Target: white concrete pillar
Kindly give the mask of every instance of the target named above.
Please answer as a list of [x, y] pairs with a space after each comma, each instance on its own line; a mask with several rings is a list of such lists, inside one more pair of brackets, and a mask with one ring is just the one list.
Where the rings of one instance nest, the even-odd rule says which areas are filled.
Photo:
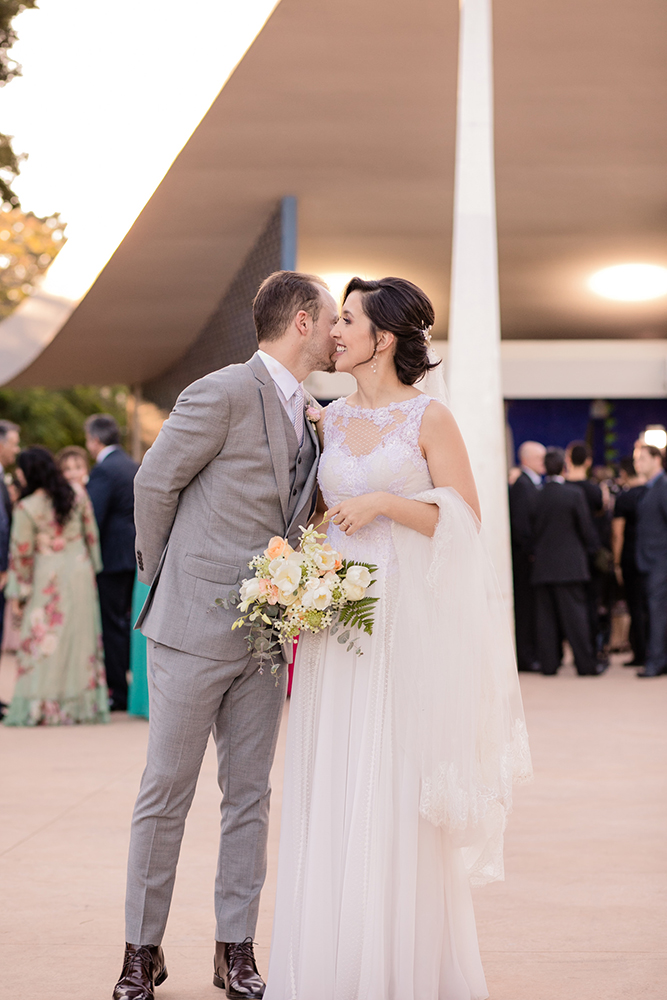
[[500, 335], [493, 139], [493, 98], [491, 0], [460, 0], [460, 27], [456, 167], [448, 363], [448, 378], [452, 407], [468, 447], [480, 496], [483, 524], [508, 609], [512, 610], [511, 563], [506, 465], [504, 406], [501, 385]]

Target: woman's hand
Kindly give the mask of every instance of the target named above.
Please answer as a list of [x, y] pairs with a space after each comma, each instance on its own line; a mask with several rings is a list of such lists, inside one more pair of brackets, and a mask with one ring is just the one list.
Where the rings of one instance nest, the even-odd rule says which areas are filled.
[[348, 537], [370, 523], [378, 516], [384, 513], [384, 502], [387, 494], [380, 492], [375, 492], [346, 500], [336, 505], [326, 512], [326, 518], [332, 520]]
[[15, 628], [19, 629], [22, 622], [24, 609], [17, 598], [14, 598], [9, 601], [9, 610], [12, 622]]

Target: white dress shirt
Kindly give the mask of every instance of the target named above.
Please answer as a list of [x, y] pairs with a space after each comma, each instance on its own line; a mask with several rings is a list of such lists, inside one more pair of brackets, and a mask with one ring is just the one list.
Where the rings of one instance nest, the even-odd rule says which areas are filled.
[[99, 453], [96, 459], [96, 464], [103, 462], [106, 457], [112, 452], [118, 449], [121, 446], [117, 444], [113, 444], [104, 447]]
[[298, 382], [294, 375], [277, 360], [263, 351], [258, 349], [258, 353], [274, 382], [278, 396], [283, 407], [294, 427], [300, 444], [302, 443], [304, 426], [303, 419], [303, 407], [304, 395], [303, 384]]
[[525, 466], [521, 466], [523, 472], [530, 478], [534, 485], [538, 487], [542, 485], [542, 477], [537, 473], [533, 470]]

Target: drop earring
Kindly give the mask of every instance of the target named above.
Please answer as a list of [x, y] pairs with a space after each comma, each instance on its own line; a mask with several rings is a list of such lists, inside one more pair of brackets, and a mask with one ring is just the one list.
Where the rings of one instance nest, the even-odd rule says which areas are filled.
[[374, 353], [373, 358], [371, 365], [371, 370], [374, 375], [377, 374], [377, 349]]

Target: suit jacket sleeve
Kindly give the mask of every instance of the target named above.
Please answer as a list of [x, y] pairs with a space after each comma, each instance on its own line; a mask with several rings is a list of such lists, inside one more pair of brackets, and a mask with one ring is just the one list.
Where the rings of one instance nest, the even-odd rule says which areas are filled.
[[0, 573], [7, 571], [9, 560], [9, 546], [11, 526], [11, 520], [0, 497]]
[[591, 513], [583, 493], [577, 489], [576, 493], [575, 516], [578, 532], [583, 543], [588, 553], [592, 555], [598, 552], [600, 545], [599, 538], [593, 524]]
[[230, 417], [230, 403], [223, 380], [214, 376], [206, 376], [185, 389], [179, 397], [171, 414], [162, 427], [157, 439], [145, 456], [134, 481], [137, 561], [139, 565], [139, 579], [148, 584], [152, 582], [168, 540], [176, 513], [181, 492], [220, 451], [226, 439]]
[[659, 509], [665, 523], [667, 523], [667, 481], [661, 480], [659, 484], [655, 484], [660, 486], [659, 495]]
[[[530, 490], [517, 481], [509, 489], [509, 498], [511, 533], [513, 544], [526, 554], [530, 553], [532, 546], [532, 537], [531, 520], [535, 503]], [[532, 491], [537, 495], [537, 490]]]
[[91, 501], [99, 531], [103, 531], [106, 518], [112, 494], [112, 485], [103, 467], [102, 463], [92, 468], [87, 486], [87, 491]]

